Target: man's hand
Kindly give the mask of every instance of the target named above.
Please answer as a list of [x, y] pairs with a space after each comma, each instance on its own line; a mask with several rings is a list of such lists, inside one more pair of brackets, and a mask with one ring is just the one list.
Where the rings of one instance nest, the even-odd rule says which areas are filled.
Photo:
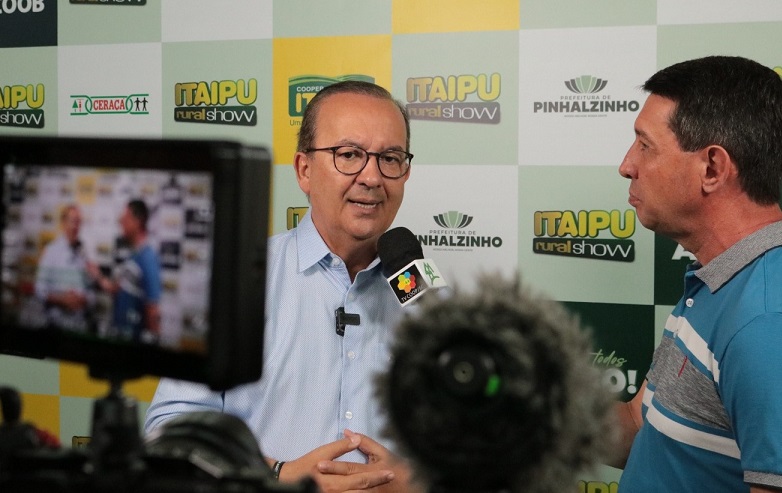
[[[388, 483], [394, 479], [394, 471], [387, 467], [383, 467], [373, 464], [362, 464], [350, 462], [336, 462], [335, 459], [360, 447], [363, 436], [346, 432], [346, 437], [322, 446], [293, 461], [286, 462], [280, 472], [280, 482], [293, 482], [298, 481], [307, 476], [311, 477], [317, 484], [320, 490], [325, 493], [338, 493], [370, 489]], [[330, 466], [323, 467], [326, 463]]]
[[346, 439], [357, 440], [358, 449], [367, 456], [367, 464], [359, 464], [329, 460], [320, 461], [317, 465], [319, 472], [325, 475], [342, 475], [348, 477], [373, 473], [385, 473], [389, 481], [370, 484], [357, 489], [371, 489], [378, 492], [396, 493], [409, 492], [422, 493], [426, 491], [422, 484], [413, 483], [411, 470], [407, 463], [393, 454], [378, 442], [364, 435], [354, 433], [349, 430], [345, 430]]

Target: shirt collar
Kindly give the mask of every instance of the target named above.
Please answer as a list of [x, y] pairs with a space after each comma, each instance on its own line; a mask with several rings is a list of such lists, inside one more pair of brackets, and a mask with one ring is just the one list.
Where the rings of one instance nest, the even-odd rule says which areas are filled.
[[705, 283], [713, 294], [737, 273], [765, 252], [776, 247], [782, 246], [782, 220], [764, 227], [739, 241], [711, 261], [705, 266], [698, 268], [699, 264], [694, 264], [692, 268], [697, 268], [695, 275]]
[[[317, 230], [311, 218], [309, 209], [296, 227], [299, 272], [305, 271], [325, 258], [330, 259], [337, 256], [331, 252]], [[371, 270], [379, 265], [379, 258], [377, 256], [365, 270]]]

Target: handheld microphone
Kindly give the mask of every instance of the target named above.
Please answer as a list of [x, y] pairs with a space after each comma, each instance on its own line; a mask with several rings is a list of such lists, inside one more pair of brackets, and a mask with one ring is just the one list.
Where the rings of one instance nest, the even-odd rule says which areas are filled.
[[402, 306], [405, 306], [419, 299], [425, 292], [448, 286], [437, 267], [431, 259], [425, 259], [420, 242], [408, 228], [398, 227], [387, 231], [378, 239], [378, 255], [381, 261], [383, 273]]
[[599, 372], [590, 364], [591, 339], [560, 303], [533, 297], [522, 288], [520, 280], [483, 275], [474, 292], [466, 293], [455, 288], [449, 297], [425, 297], [397, 329], [390, 371], [377, 377], [375, 392], [389, 420], [384, 433], [398, 445], [402, 454], [411, 460], [416, 476], [437, 492], [531, 492], [576, 491], [576, 475], [611, 452], [613, 429], [609, 420], [612, 404], [610, 393], [600, 382]]

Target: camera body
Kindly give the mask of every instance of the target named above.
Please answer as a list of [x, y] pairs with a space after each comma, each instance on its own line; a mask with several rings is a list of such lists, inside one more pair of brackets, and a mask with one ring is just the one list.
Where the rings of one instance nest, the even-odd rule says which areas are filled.
[[0, 137], [0, 266], [2, 270], [2, 299], [0, 305], [0, 352], [28, 357], [75, 361], [87, 365], [92, 376], [110, 381], [110, 393], [94, 402], [91, 443], [84, 449], [49, 448], [35, 427], [20, 421], [21, 403], [15, 390], [2, 387], [3, 422], [0, 426], [0, 491], [71, 491], [212, 492], [314, 491], [314, 482], [283, 486], [274, 480], [248, 427], [237, 418], [219, 413], [195, 413], [172, 419], [156, 437], [144, 442], [138, 429], [137, 403], [122, 394], [122, 381], [146, 374], [204, 383], [219, 391], [259, 379], [262, 367], [267, 238], [269, 214], [271, 159], [268, 150], [225, 141], [102, 138]]
[[[5, 420], [0, 427], [0, 490], [11, 492], [41, 491], [70, 493], [74, 492], [141, 492], [174, 493], [184, 492], [313, 493], [317, 491], [315, 483], [308, 479], [295, 484], [283, 484], [274, 479], [251, 432], [241, 420], [230, 415], [214, 412], [191, 413], [173, 419], [155, 436], [143, 443], [138, 432], [135, 403], [114, 390], [111, 394], [95, 403], [92, 440], [86, 448], [66, 450], [48, 446], [39, 439], [40, 433], [31, 424]], [[4, 400], [4, 416], [17, 397], [12, 389], [2, 387], [0, 394]]]

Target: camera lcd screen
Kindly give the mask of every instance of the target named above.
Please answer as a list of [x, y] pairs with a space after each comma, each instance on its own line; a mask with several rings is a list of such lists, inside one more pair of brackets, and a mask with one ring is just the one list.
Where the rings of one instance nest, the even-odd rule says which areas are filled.
[[131, 376], [149, 374], [206, 382], [215, 387], [227, 387], [260, 377], [262, 345], [265, 244], [268, 211], [269, 153], [226, 142], [46, 138], [42, 139], [3, 139], [2, 165], [2, 290], [0, 351], [86, 362], [96, 376]]

